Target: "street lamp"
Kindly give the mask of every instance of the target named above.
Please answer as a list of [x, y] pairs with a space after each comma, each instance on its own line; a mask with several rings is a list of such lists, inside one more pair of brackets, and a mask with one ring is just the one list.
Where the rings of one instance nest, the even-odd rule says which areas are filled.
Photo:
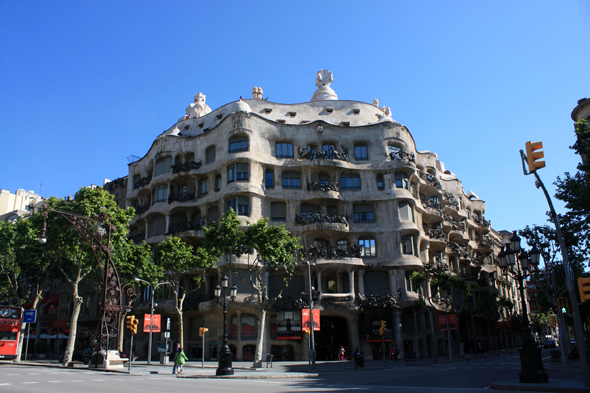
[[[223, 342], [219, 354], [218, 367], [216, 371], [216, 375], [234, 375], [234, 371], [232, 367], [232, 353], [229, 347], [228, 342], [227, 307], [234, 301], [237, 295], [237, 287], [234, 283], [230, 290], [230, 300], [227, 302], [226, 294], [226, 290], [228, 287], [228, 277], [224, 274], [221, 279], [221, 286], [219, 285], [215, 286], [214, 294], [219, 304], [223, 306], [224, 328]], [[223, 297], [223, 302], [220, 302], [220, 297]]]
[[311, 267], [312, 263], [309, 261], [302, 262], [308, 266], [309, 288], [309, 298], [310, 320], [310, 335], [309, 348], [308, 346], [309, 352], [309, 358], [310, 370], [316, 370], [315, 359], [315, 352], [314, 331], [313, 308], [313, 288], [311, 284]]
[[154, 296], [155, 290], [158, 286], [163, 285], [173, 285], [169, 282], [159, 282], [154, 288], [150, 282], [138, 278], [134, 278], [134, 281], [139, 282], [147, 283], [151, 290], [151, 301], [150, 316], [151, 314], [150, 321], [150, 327], [148, 343], [148, 355], [147, 364], [151, 366], [152, 348], [152, 342], [153, 326], [154, 304]]
[[529, 276], [529, 271], [530, 267], [538, 264], [540, 252], [535, 246], [528, 253], [520, 247], [520, 239], [514, 230], [513, 235], [505, 250], [502, 250], [498, 256], [499, 260], [499, 264], [505, 275], [509, 275], [517, 280], [521, 299], [521, 305], [525, 327], [523, 332], [522, 345], [519, 350], [521, 363], [521, 371], [519, 374], [519, 379], [521, 383], [549, 383], [548, 376], [544, 369], [542, 361], [541, 350], [537, 345], [532, 335], [527, 309], [525, 294], [524, 279]]

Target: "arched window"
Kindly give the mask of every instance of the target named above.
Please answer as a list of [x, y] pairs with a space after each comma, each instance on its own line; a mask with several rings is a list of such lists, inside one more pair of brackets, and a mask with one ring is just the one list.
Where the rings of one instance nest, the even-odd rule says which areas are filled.
[[343, 174], [341, 177], [341, 189], [344, 190], [360, 190], [361, 188], [360, 177], [358, 174]]
[[284, 142], [280, 142], [276, 144], [276, 157], [279, 158], [292, 158], [294, 157], [293, 152], [293, 144]]
[[370, 204], [359, 204], [353, 206], [353, 219], [355, 223], [371, 223], [375, 222], [374, 206]]
[[229, 141], [229, 153], [232, 153], [244, 151], [248, 151], [248, 137], [246, 136], [238, 136], [236, 137], [232, 137]]

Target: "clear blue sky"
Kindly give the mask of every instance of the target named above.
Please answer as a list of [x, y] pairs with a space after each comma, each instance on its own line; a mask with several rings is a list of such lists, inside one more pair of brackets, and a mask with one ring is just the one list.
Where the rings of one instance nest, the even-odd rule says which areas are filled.
[[540, 174], [552, 193], [555, 177], [574, 170], [579, 160], [568, 147], [575, 141], [570, 115], [579, 98], [590, 97], [590, 1], [266, 1], [52, 1], [0, 0], [0, 187], [13, 192], [20, 188], [38, 192], [42, 182], [42, 195], [64, 197], [84, 186], [127, 175], [128, 155], [145, 156], [155, 137], [176, 122], [198, 91], [207, 94], [207, 103], [213, 110], [242, 96], [250, 98], [252, 86], [263, 86], [264, 96], [277, 103], [308, 102], [314, 92], [315, 71], [328, 68], [334, 75], [332, 86], [341, 99], [371, 102], [375, 98], [392, 109], [392, 117], [409, 128], [419, 149], [433, 151], [462, 181], [466, 193], [470, 189], [486, 202], [486, 216], [496, 230], [521, 228], [530, 223], [545, 224], [547, 206], [541, 191], [535, 188], [533, 176], [523, 177], [519, 153], [527, 140], [543, 140], [547, 166]]

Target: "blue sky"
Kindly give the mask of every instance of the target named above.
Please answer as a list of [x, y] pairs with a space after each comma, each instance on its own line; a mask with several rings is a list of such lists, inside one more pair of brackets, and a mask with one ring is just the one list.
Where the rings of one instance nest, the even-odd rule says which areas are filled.
[[128, 155], [144, 156], [157, 135], [175, 123], [198, 91], [207, 94], [207, 103], [213, 110], [242, 96], [250, 98], [252, 86], [263, 86], [264, 96], [277, 103], [308, 102], [314, 92], [315, 71], [328, 68], [335, 75], [332, 87], [341, 99], [371, 102], [375, 98], [392, 109], [392, 117], [410, 129], [419, 150], [433, 151], [462, 181], [466, 193], [470, 189], [486, 202], [486, 216], [496, 230], [521, 228], [532, 223], [545, 224], [547, 205], [542, 192], [534, 187], [533, 176], [523, 176], [519, 153], [527, 140], [543, 140], [547, 167], [539, 173], [553, 195], [553, 180], [567, 171], [574, 172], [579, 160], [568, 147], [575, 141], [570, 115], [579, 98], [590, 97], [588, 70], [590, 51], [590, 1], [240, 1], [52, 1], [0, 0], [0, 188], [14, 191], [21, 188], [38, 192], [43, 183], [42, 195], [64, 197], [84, 186], [127, 175]]

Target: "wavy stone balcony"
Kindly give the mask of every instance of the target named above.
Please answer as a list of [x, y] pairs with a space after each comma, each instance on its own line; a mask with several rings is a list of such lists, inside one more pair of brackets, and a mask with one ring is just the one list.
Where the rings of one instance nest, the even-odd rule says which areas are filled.
[[438, 190], [442, 190], [442, 186], [441, 184], [435, 176], [428, 173], [422, 171], [418, 171], [418, 173], [419, 177], [423, 180], [429, 185], [433, 186], [434, 187]]
[[361, 247], [357, 245], [351, 245], [345, 249], [337, 247], [321, 247], [315, 245], [303, 249], [302, 252], [304, 259], [319, 259], [332, 260], [348, 258], [361, 258]]
[[331, 147], [326, 151], [315, 148], [303, 149], [305, 148], [298, 147], [298, 158], [301, 160], [305, 159], [310, 160], [318, 159], [339, 160], [349, 162], [349, 151], [345, 146], [341, 146], [342, 151], [340, 152]]
[[295, 225], [306, 225], [318, 223], [342, 224], [347, 227], [350, 226], [346, 215], [332, 215], [320, 213], [306, 213], [308, 214], [295, 215]]
[[308, 182], [307, 185], [307, 191], [311, 191], [331, 192], [329, 191], [341, 193], [340, 192], [339, 181], [331, 182], [323, 182], [319, 181], [321, 182]]
[[169, 195], [168, 200], [168, 204], [175, 202], [186, 202], [191, 201], [195, 199], [195, 194], [193, 193], [185, 192], [182, 192], [178, 193], [174, 193]]
[[152, 176], [151, 175], [142, 178], [138, 181], [134, 183], [134, 189], [138, 189], [147, 185], [150, 184], [151, 180], [152, 180]]
[[189, 171], [195, 169], [199, 169], [202, 165], [202, 161], [197, 162], [191, 161], [193, 162], [189, 162], [178, 164], [172, 165], [171, 168], [173, 173], [175, 174], [184, 171]]

